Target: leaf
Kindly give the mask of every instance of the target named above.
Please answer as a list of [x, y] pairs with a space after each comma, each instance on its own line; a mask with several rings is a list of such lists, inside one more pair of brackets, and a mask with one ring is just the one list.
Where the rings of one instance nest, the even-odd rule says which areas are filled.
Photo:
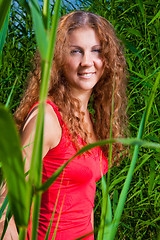
[[8, 204], [8, 197], [6, 196], [0, 209], [0, 220], [2, 218], [4, 211], [6, 208]]
[[[41, 52], [42, 60], [41, 64], [42, 68], [42, 74], [41, 76], [42, 82], [40, 90], [40, 101], [36, 127], [35, 138], [36, 140], [33, 147], [31, 164], [29, 178], [29, 182], [34, 185], [37, 189], [41, 184], [42, 168], [42, 154], [43, 136], [44, 116], [45, 100], [47, 96], [49, 80], [50, 78], [50, 70], [52, 66], [52, 62], [56, 37], [56, 33], [58, 22], [58, 16], [60, 16], [60, 12], [61, 0], [57, 0], [54, 9], [54, 14], [51, 29], [49, 43], [47, 40], [47, 35], [45, 32], [38, 4], [36, 0], [32, 0], [34, 1], [29, 1], [34, 3], [31, 8], [35, 29], [36, 31], [38, 45]], [[33, 214], [32, 239], [35, 240], [37, 235], [38, 218], [39, 214], [40, 200], [40, 192], [34, 197], [33, 210]], [[41, 41], [41, 47], [40, 44], [39, 39], [40, 35], [45, 36], [44, 41]], [[28, 192], [30, 198], [32, 190], [30, 186]], [[40, 26], [43, 32], [39, 32], [39, 21], [41, 22]], [[35, 11], [35, 16], [33, 15]]]
[[31, 12], [30, 13], [30, 8], [28, 2], [25, 0], [18, 0], [19, 3], [27, 12], [28, 13], [30, 14]]
[[160, 9], [158, 12], [149, 23], [148, 25], [149, 25], [155, 21], [155, 20], [160, 18]]
[[32, 226], [35, 227], [31, 229], [33, 229], [32, 232], [31, 238], [32, 240], [37, 239], [37, 230], [38, 226], [39, 214], [40, 209], [41, 195], [39, 192], [38, 195], [37, 193], [34, 197], [33, 195], [33, 206], [32, 221]]
[[9, 106], [13, 92], [14, 89], [18, 79], [18, 77], [16, 77], [16, 80], [15, 80], [13, 85], [11, 89], [11, 91], [8, 97], [7, 101], [5, 105], [5, 107], [9, 107]]
[[141, 38], [142, 38], [142, 36], [141, 32], [135, 29], [131, 28], [126, 28], [127, 32], [131, 33], [132, 34]]
[[61, 4], [62, 0], [57, 0], [54, 8], [54, 14], [52, 19], [51, 32], [50, 37], [51, 37], [49, 42], [49, 46], [47, 56], [48, 56], [47, 58], [50, 64], [50, 68], [52, 64], [52, 58], [54, 50], [54, 48], [56, 40], [56, 34], [57, 30], [58, 22], [60, 15]]
[[142, 0], [138, 0], [138, 4], [142, 14], [143, 18], [144, 21], [145, 17], [143, 5], [143, 1]]
[[[136, 146], [136, 145], [148, 148], [160, 149], [160, 145], [159, 143], [155, 143], [141, 140], [137, 138], [126, 138], [122, 139], [115, 139], [105, 140], [97, 142], [90, 144], [87, 145], [83, 147], [70, 159], [55, 172], [51, 177], [47, 179], [47, 181], [43, 183], [40, 187], [36, 187], [35, 190], [37, 192], [43, 192], [47, 190], [53, 183], [56, 179], [61, 173], [63, 170], [68, 164], [71, 161], [76, 157], [81, 154], [82, 154], [87, 151], [95, 147], [117, 142], [121, 142], [123, 144], [127, 145], [131, 145]], [[123, 178], [122, 179], [123, 181]]]
[[127, 48], [133, 53], [137, 55], [138, 57], [142, 59], [142, 56], [133, 44], [125, 39], [123, 36], [122, 39], [126, 47]]
[[[61, 186], [58, 191], [57, 197], [56, 200], [52, 214], [52, 215], [49, 226], [48, 227], [45, 237], [45, 240], [47, 240], [49, 236], [52, 224], [54, 216], [58, 201], [61, 188]], [[62, 184], [62, 179], [61, 182]]]
[[150, 195], [153, 189], [155, 177], [155, 163], [153, 158], [151, 158], [150, 161], [150, 168], [149, 181], [148, 194]]
[[155, 82], [150, 95], [148, 102], [146, 114], [145, 125], [147, 124], [151, 109], [155, 96], [157, 89], [159, 85], [160, 79], [160, 70], [159, 72]]
[[[115, 237], [118, 225], [120, 221], [121, 216], [123, 211], [125, 202], [127, 197], [127, 195], [132, 178], [132, 177], [137, 159], [138, 158], [139, 148], [140, 144], [139, 144], [136, 144], [135, 147], [132, 159], [127, 176], [122, 190], [120, 195], [117, 207], [115, 213], [114, 218], [111, 225], [110, 233], [108, 237], [108, 239], [113, 240]], [[139, 140], [141, 141], [144, 129], [148, 120], [149, 115], [151, 110], [152, 103], [155, 96], [156, 90], [158, 86], [160, 76], [160, 72], [157, 77], [151, 93], [150, 97], [148, 101], [148, 104], [144, 112], [139, 128], [137, 138], [137, 143], [139, 142], [140, 143]], [[151, 142], [151, 146], [153, 144], [155, 144]], [[159, 143], [157, 146], [159, 149], [158, 145], [160, 145]], [[146, 146], [148, 145], [146, 142]], [[143, 147], [145, 145], [144, 143]]]
[[0, 134], [1, 132], [0, 141], [0, 160], [2, 164], [3, 173], [6, 180], [8, 192], [8, 198], [11, 210], [14, 215], [16, 224], [19, 226], [27, 226], [28, 215], [28, 211], [27, 211], [25, 202], [26, 198], [26, 185], [24, 173], [24, 166], [22, 158], [21, 150], [20, 145], [20, 141], [12, 118], [8, 111], [3, 107], [1, 105], [0, 110]]
[[45, 27], [46, 30], [49, 30], [50, 26], [50, 0], [44, 0], [43, 3], [43, 20]]
[[101, 219], [100, 228], [99, 228], [97, 240], [99, 240], [103, 239], [103, 240], [107, 239], [108, 233], [110, 230], [112, 219], [112, 210], [110, 198], [108, 194], [107, 193], [107, 187], [105, 175], [104, 177], [103, 175], [101, 180], [102, 182], [102, 196], [101, 213]]
[[39, 49], [42, 59], [46, 59], [46, 55], [48, 44], [47, 34], [46, 34], [42, 18], [42, 15], [40, 7], [37, 0], [28, 0], [31, 11], [33, 22], [34, 27], [35, 31], [36, 39]]
[[107, 205], [107, 209], [105, 217], [105, 222], [104, 229], [103, 240], [109, 239], [108, 238], [108, 234], [110, 233], [112, 218], [112, 212], [111, 201], [109, 196], [108, 194], [108, 199], [106, 203]]
[[10, 8], [11, 2], [11, 0], [0, 0], [0, 32], [2, 28], [8, 13]]
[[8, 29], [9, 18], [10, 10], [9, 10], [4, 23], [2, 28], [0, 32], [0, 54], [1, 56], [2, 52], [5, 41]]
[[1, 240], [3, 239], [7, 229], [8, 225], [9, 222], [12, 216], [9, 206], [8, 206], [6, 214], [5, 219], [3, 230], [1, 238]]
[[118, 200], [118, 190], [115, 189], [113, 193], [113, 211], [115, 214], [115, 210], [117, 206]]

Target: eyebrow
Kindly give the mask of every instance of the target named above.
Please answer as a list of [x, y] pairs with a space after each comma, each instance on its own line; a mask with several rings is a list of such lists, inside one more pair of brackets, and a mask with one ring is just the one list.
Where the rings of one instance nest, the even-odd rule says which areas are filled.
[[[69, 47], [73, 47], [82, 48], [81, 46], [77, 45], [69, 45]], [[98, 44], [99, 45], [93, 45], [92, 48], [95, 47], [102, 47], [102, 46]]]

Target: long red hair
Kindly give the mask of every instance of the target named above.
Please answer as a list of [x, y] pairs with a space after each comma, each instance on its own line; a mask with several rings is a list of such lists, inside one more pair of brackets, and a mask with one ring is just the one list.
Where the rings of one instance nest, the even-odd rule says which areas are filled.
[[[90, 103], [94, 111], [93, 116], [94, 120], [94, 129], [97, 139], [100, 140], [109, 138], [110, 134], [111, 117], [112, 95], [114, 93], [114, 103], [112, 127], [112, 138], [122, 137], [125, 135], [126, 123], [127, 123], [126, 108], [127, 103], [126, 90], [127, 81], [126, 80], [126, 63], [123, 51], [123, 48], [119, 40], [116, 36], [114, 28], [105, 18], [89, 12], [81, 11], [74, 11], [60, 18], [58, 28], [53, 63], [51, 73], [50, 83], [48, 92], [48, 96], [58, 107], [63, 119], [69, 130], [73, 140], [76, 142], [76, 137], [78, 133], [88, 144], [87, 132], [84, 125], [83, 114], [80, 109], [79, 101], [72, 97], [70, 88], [63, 73], [63, 66], [65, 65], [64, 56], [65, 49], [67, 48], [68, 42], [68, 35], [76, 29], [86, 26], [90, 27], [95, 30], [96, 33], [100, 40], [102, 47], [102, 59], [103, 57], [105, 67], [104, 74], [96, 85], [93, 90], [92, 99]], [[41, 79], [40, 56], [37, 51], [34, 61], [34, 71], [29, 74], [28, 79], [28, 86], [25, 92], [19, 107], [15, 113], [15, 118], [18, 128], [20, 130], [30, 109], [39, 98], [39, 92]], [[119, 161], [118, 155], [123, 149], [122, 144], [113, 144], [113, 163]], [[105, 154], [108, 155], [108, 144], [102, 148]], [[79, 112], [79, 118], [75, 117], [75, 112]]]

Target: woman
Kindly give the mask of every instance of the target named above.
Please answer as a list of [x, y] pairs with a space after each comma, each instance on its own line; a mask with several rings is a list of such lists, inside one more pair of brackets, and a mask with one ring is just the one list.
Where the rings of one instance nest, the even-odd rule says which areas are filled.
[[[112, 26], [108, 21], [101, 17], [92, 13], [81, 11], [76, 11], [63, 16], [60, 20], [57, 33], [57, 37], [47, 101], [46, 100], [44, 127], [43, 158], [42, 182], [46, 181], [59, 167], [69, 159], [84, 145], [99, 140], [109, 138], [110, 130], [112, 95], [114, 90], [114, 102], [112, 136], [117, 137], [123, 136], [126, 116], [125, 112], [126, 102], [126, 64], [122, 49]], [[57, 180], [42, 196], [39, 221], [38, 236], [39, 240], [44, 239], [47, 229], [49, 225], [54, 207], [57, 199], [58, 201], [49, 238], [51, 240], [58, 220], [59, 222], [56, 234], [56, 240], [72, 240], [86, 235], [85, 239], [89, 240], [94, 239], [93, 230], [93, 211], [96, 183], [101, 177], [101, 171], [104, 175], [108, 169], [108, 146], [105, 146], [101, 149], [97, 147], [71, 161]], [[15, 114], [16, 122], [21, 134], [22, 146], [27, 146], [34, 138], [35, 127], [38, 110], [37, 108], [38, 104], [40, 81], [40, 58], [37, 53], [35, 60], [35, 69], [30, 75], [29, 84], [19, 107]], [[23, 155], [27, 157], [26, 166], [26, 170], [29, 169], [32, 150], [32, 144], [23, 149]], [[112, 164], [119, 162], [118, 154], [122, 149], [121, 143], [113, 146], [113, 153]], [[92, 117], [88, 110], [88, 103], [94, 111]], [[32, 223], [30, 222], [28, 233], [28, 239], [30, 239], [31, 227]]]

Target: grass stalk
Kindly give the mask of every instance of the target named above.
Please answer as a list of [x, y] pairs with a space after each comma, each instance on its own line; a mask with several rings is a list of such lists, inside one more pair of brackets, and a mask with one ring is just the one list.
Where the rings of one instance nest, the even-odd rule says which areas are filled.
[[14, 89], [18, 79], [18, 77], [16, 77], [16, 78], [13, 85], [10, 93], [6, 103], [5, 106], [7, 109], [9, 107], [9, 103], [10, 103], [13, 92]]
[[20, 228], [19, 235], [19, 240], [25, 240], [26, 238], [26, 231], [28, 231], [24, 228]]
[[[98, 234], [98, 240], [102, 240], [104, 237], [104, 233], [106, 228], [107, 229], [105, 226], [106, 224], [109, 228], [110, 227], [112, 216], [112, 210], [109, 195], [109, 189], [110, 177], [111, 169], [112, 151], [112, 142], [110, 142], [109, 145], [109, 157], [108, 162], [109, 160], [109, 166], [107, 176], [107, 181], [105, 176], [102, 175], [102, 197], [101, 214], [101, 219], [100, 228]], [[112, 95], [111, 113], [110, 128], [110, 141], [112, 138], [112, 126], [113, 120], [114, 102], [114, 98], [115, 82], [115, 78], [114, 76]]]
[[1, 15], [0, 20], [0, 32], [3, 26], [8, 13], [11, 5], [11, 0], [1, 0], [0, 3], [0, 17]]
[[46, 30], [48, 31], [50, 27], [50, 0], [44, 0], [43, 3], [43, 19], [44, 25]]
[[[42, 171], [42, 156], [43, 134], [44, 117], [45, 105], [45, 100], [47, 96], [48, 87], [50, 76], [50, 71], [52, 63], [53, 53], [55, 43], [56, 35], [56, 31], [58, 23], [58, 18], [60, 9], [61, 1], [56, 0], [55, 9], [52, 23], [51, 32], [49, 43], [47, 47], [47, 52], [45, 60], [44, 60], [42, 56], [42, 76], [41, 78], [42, 80], [40, 92], [40, 98], [39, 109], [37, 119], [36, 129], [35, 136], [36, 141], [34, 143], [32, 157], [30, 172], [29, 179], [30, 186], [29, 189], [29, 199], [31, 199], [32, 189], [32, 183], [35, 187], [39, 187], [41, 185]], [[32, 238], [34, 240], [35, 238], [36, 240], [39, 215], [40, 201], [41, 197], [41, 193], [39, 193], [34, 196], [33, 207], [33, 216], [32, 221], [33, 225]]]
[[41, 200], [41, 194], [39, 193], [37, 194], [33, 197], [33, 208], [32, 223], [32, 229], [33, 229], [32, 231], [31, 240], [33, 240], [37, 239], [37, 232], [39, 216], [39, 212]]
[[[118, 226], [124, 207], [127, 196], [128, 191], [132, 178], [135, 166], [138, 156], [139, 151], [139, 147], [140, 146], [136, 145], [134, 151], [132, 159], [128, 173], [122, 190], [120, 195], [119, 200], [115, 213], [108, 238], [108, 239], [113, 240], [116, 234]], [[151, 93], [149, 100], [149, 102], [143, 115], [140, 125], [137, 137], [137, 139], [141, 139], [143, 134], [143, 132], [149, 117], [152, 105], [156, 92], [159, 83], [160, 77], [160, 72], [157, 77]]]

